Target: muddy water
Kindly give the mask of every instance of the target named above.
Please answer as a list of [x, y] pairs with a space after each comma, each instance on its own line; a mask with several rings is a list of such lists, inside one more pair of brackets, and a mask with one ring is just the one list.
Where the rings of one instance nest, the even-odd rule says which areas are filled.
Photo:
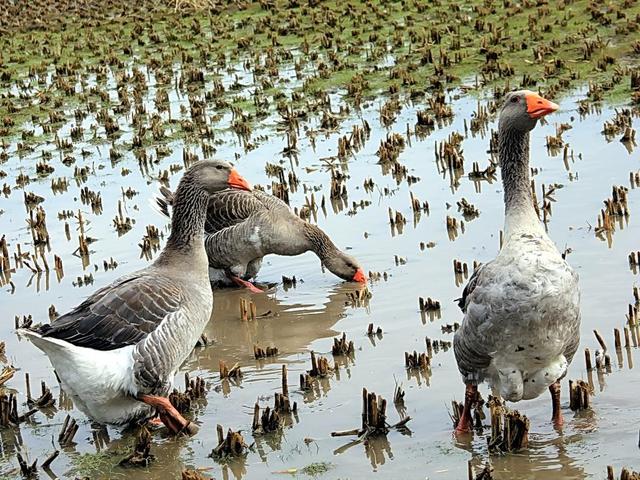
[[[177, 478], [184, 467], [202, 467], [214, 478], [268, 478], [280, 472], [326, 461], [330, 469], [317, 478], [368, 478], [374, 471], [382, 478], [465, 479], [468, 459], [480, 466], [488, 457], [484, 436], [463, 442], [454, 441], [448, 411], [451, 399], [462, 399], [463, 389], [451, 348], [434, 355], [430, 376], [414, 376], [404, 369], [404, 351], [425, 350], [425, 337], [452, 341], [452, 334], [442, 332], [442, 326], [461, 321], [462, 315], [453, 301], [461, 292], [452, 268], [453, 260], [487, 262], [497, 254], [502, 223], [502, 189], [499, 181], [474, 183], [463, 175], [454, 187], [448, 174], [439, 173], [434, 160], [434, 142], [461, 131], [476, 107], [476, 99], [466, 95], [453, 101], [455, 119], [422, 140], [413, 136], [398, 160], [420, 181], [410, 186], [382, 174], [375, 152], [389, 131], [405, 135], [407, 123], [413, 129], [417, 106], [407, 105], [389, 130], [379, 125], [377, 101], [342, 123], [340, 132], [318, 133], [314, 148], [308, 138], [300, 136], [297, 160], [282, 159], [281, 151], [287, 142], [269, 118], [262, 127], [268, 138], [246, 155], [234, 136], [221, 133], [217, 157], [232, 159], [239, 152], [238, 169], [253, 182], [269, 186], [264, 164], [281, 162], [302, 181], [299, 190], [290, 194], [292, 207], [304, 205], [302, 186], [317, 187], [316, 200], [327, 196], [327, 214], [317, 211], [317, 222], [341, 248], [348, 248], [369, 271], [387, 273], [387, 278], [368, 284], [373, 297], [364, 305], [352, 305], [347, 295], [359, 288], [321, 271], [318, 259], [311, 254], [293, 258], [267, 258], [258, 280], [278, 284], [261, 296], [230, 289], [216, 292], [214, 313], [206, 331], [213, 345], [196, 349], [182, 370], [205, 377], [211, 389], [193, 413], [202, 430], [194, 439], [169, 439], [156, 431], [152, 450], [157, 460], [146, 469], [131, 471], [114, 466], [133, 442], [132, 433], [111, 428], [101, 430], [67, 402], [57, 402], [58, 411], [39, 412], [18, 431], [0, 431], [0, 476], [18, 479], [16, 449], [40, 463], [50, 452], [67, 412], [81, 424], [73, 446], [66, 448], [51, 467], [57, 476], [89, 475], [93, 478]], [[541, 185], [558, 184], [548, 228], [559, 249], [571, 248], [568, 259], [581, 275], [583, 324], [581, 348], [567, 378], [591, 380], [595, 388], [592, 412], [575, 415], [568, 409], [567, 382], [563, 384], [564, 427], [558, 432], [550, 425], [550, 399], [546, 396], [516, 406], [531, 419], [530, 446], [520, 454], [491, 457], [497, 479], [602, 478], [607, 464], [637, 466], [640, 381], [635, 371], [640, 361], [635, 347], [613, 356], [612, 373], [586, 375], [582, 347], [597, 348], [592, 330], [597, 327], [612, 346], [614, 327], [622, 328], [638, 275], [629, 270], [627, 254], [639, 248], [640, 230], [634, 216], [640, 209], [640, 192], [629, 189], [630, 219], [614, 233], [610, 246], [592, 231], [604, 199], [610, 197], [612, 185], [629, 185], [629, 172], [640, 170], [638, 150], [630, 152], [617, 140], [609, 142], [600, 134], [603, 122], [615, 114], [610, 108], [580, 119], [575, 102], [584, 92], [575, 95], [561, 100], [562, 111], [532, 133], [532, 163], [539, 200]], [[20, 391], [19, 400], [24, 403], [24, 372], [29, 372], [34, 391], [43, 379], [59, 401], [61, 392], [47, 358], [29, 343], [18, 339], [13, 330], [14, 315], [32, 314], [36, 321], [46, 321], [49, 304], [64, 313], [100, 286], [145, 264], [138, 245], [148, 223], [166, 229], [166, 223], [146, 201], [157, 191], [157, 172], [181, 161], [183, 146], [180, 141], [168, 144], [174, 151], [151, 172], [141, 172], [130, 153], [114, 166], [108, 159], [108, 146], [88, 146], [92, 155], [77, 163], [93, 167], [85, 185], [102, 193], [104, 212], [95, 216], [77, 200], [79, 189], [72, 181], [68, 192], [54, 197], [47, 180], [33, 181], [25, 189], [44, 197], [52, 251], [63, 259], [65, 277], [59, 282], [54, 274], [34, 276], [25, 268], [16, 271], [0, 293], [4, 320], [0, 325], [0, 338], [6, 342], [7, 361], [21, 369], [6, 386]], [[404, 386], [410, 433], [391, 431], [385, 439], [349, 446], [349, 438], [331, 438], [330, 432], [358, 427], [362, 386], [389, 399], [388, 417], [391, 424], [400, 418], [391, 401], [396, 381]], [[282, 364], [288, 365], [291, 395], [299, 410], [282, 433], [252, 439], [251, 420], [254, 402], [269, 406], [279, 389]], [[348, 207], [339, 211], [328, 201], [330, 177], [326, 159], [336, 155], [337, 137], [365, 119], [372, 127], [371, 138], [346, 162], [333, 161], [348, 177]], [[338, 369], [307, 393], [297, 390], [298, 374], [310, 368], [309, 351], [331, 356], [332, 338], [343, 332], [356, 344], [355, 359], [338, 361]], [[29, 250], [30, 237], [21, 192], [17, 189], [0, 201], [0, 231], [6, 235], [12, 252], [17, 241]], [[248, 443], [256, 442], [248, 457], [222, 465], [207, 457], [216, 443], [215, 424], [241, 430]], [[83, 270], [81, 259], [74, 256], [76, 220], [71, 219], [72, 240], [67, 242], [57, 211], [82, 208], [88, 221], [87, 234], [92, 238], [90, 264]], [[562, 136], [575, 154], [566, 167], [561, 155], [548, 156], [544, 136], [555, 134], [554, 123], [568, 122], [574, 127]], [[488, 136], [468, 136], [463, 143], [466, 171], [475, 160], [483, 170], [488, 164]], [[464, 220], [455, 203], [463, 197], [478, 208], [480, 216], [468, 222], [455, 240], [448, 238], [446, 215]], [[112, 224], [123, 189], [131, 186], [140, 193], [125, 203], [125, 214], [137, 220], [131, 231], [119, 238]], [[21, 170], [35, 178], [33, 158], [13, 156], [3, 167], [12, 182]], [[219, 381], [218, 360], [241, 365], [245, 377], [239, 382]], [[441, 301], [440, 318], [422, 317], [417, 309], [420, 295]], [[257, 362], [252, 355], [253, 344], [278, 346], [278, 358]], [[240, 321], [239, 299], [254, 300], [259, 319]], [[391, 230], [388, 219], [388, 208], [402, 212], [408, 221], [401, 234]], [[430, 212], [414, 220], [408, 192], [430, 204]], [[369, 322], [383, 328], [382, 338], [369, 339], [365, 334]], [[284, 290], [280, 276], [297, 276], [297, 287]], [[92, 273], [93, 285], [75, 287], [76, 277]], [[73, 168], [57, 164], [55, 176], [72, 176]], [[105, 272], [102, 261], [113, 257], [119, 267]], [[374, 191], [367, 194], [362, 185], [368, 177], [375, 181]], [[353, 202], [371, 202], [349, 214]], [[420, 242], [436, 244], [421, 251]], [[133, 172], [122, 177], [123, 166]], [[170, 179], [174, 187], [179, 173]]]

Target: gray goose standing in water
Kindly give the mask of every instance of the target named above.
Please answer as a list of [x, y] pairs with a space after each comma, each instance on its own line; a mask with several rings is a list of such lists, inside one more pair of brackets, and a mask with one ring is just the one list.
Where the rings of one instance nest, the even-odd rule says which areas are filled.
[[155, 410], [161, 421], [173, 432], [195, 433], [197, 429], [180, 415], [166, 397], [171, 389], [175, 373], [193, 349], [211, 315], [213, 305], [203, 235], [209, 194], [229, 187], [249, 189], [249, 185], [230, 164], [220, 161], [200, 161], [186, 171], [177, 188], [171, 232], [165, 247], [155, 262], [143, 269], [120, 278], [93, 294], [73, 310], [52, 323], [33, 330], [19, 330], [48, 356], [66, 392], [70, 394], [77, 406], [96, 422], [122, 424], [150, 417]]
[[[206, 226], [205, 247], [209, 260], [211, 278], [214, 283], [226, 284], [230, 281], [256, 292], [262, 292], [248, 281], [258, 273], [264, 256], [270, 254], [292, 256], [312, 251], [318, 256], [325, 268], [344, 280], [365, 283], [366, 279], [364, 272], [355, 258], [339, 250], [325, 232], [295, 215], [287, 205], [277, 197], [255, 189], [251, 192], [236, 190], [225, 190], [216, 193], [210, 197]], [[173, 204], [173, 195], [167, 188], [161, 188], [163, 198], [157, 198], [158, 205], [163, 213], [168, 215], [168, 205]]]
[[562, 424], [560, 405], [560, 383], [578, 347], [580, 321], [578, 276], [562, 257], [545, 231], [534, 210], [529, 174], [529, 133], [536, 125], [538, 119], [557, 110], [559, 106], [527, 90], [507, 93], [499, 118], [499, 155], [504, 192], [505, 224], [503, 245], [497, 257], [476, 270], [466, 286], [459, 304], [465, 314], [462, 324], [454, 338], [455, 356], [466, 387], [464, 412], [455, 432], [469, 431], [471, 426], [471, 405], [477, 399], [477, 385], [486, 380], [495, 392], [510, 402], [535, 398], [548, 388], [552, 395], [553, 421], [557, 426]]

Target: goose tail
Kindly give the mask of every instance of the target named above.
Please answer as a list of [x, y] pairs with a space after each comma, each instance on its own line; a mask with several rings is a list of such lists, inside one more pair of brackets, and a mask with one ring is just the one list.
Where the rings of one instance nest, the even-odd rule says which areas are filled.
[[62, 353], [69, 349], [67, 343], [57, 339], [48, 337], [43, 337], [42, 334], [35, 330], [23, 328], [16, 330], [19, 336], [28, 338], [35, 346], [48, 355], [59, 353]]
[[173, 192], [166, 187], [162, 186], [159, 188], [161, 194], [151, 199], [151, 207], [165, 217], [170, 218], [170, 208], [172, 205], [174, 200], [174, 196]]
[[[83, 399], [87, 403], [96, 402], [97, 406], [102, 402], [109, 401], [124, 394], [136, 395], [138, 390], [133, 373], [134, 362], [133, 353], [135, 346], [131, 345], [113, 350], [103, 351], [84, 347], [80, 347], [60, 339], [44, 336], [37, 331], [26, 329], [19, 329], [17, 334], [28, 338], [34, 345], [48, 356], [51, 363], [63, 384], [69, 391]], [[90, 408], [90, 416], [101, 421], [109, 423], [119, 423], [107, 418], [119, 416], [112, 412], [105, 417], [94, 408]]]

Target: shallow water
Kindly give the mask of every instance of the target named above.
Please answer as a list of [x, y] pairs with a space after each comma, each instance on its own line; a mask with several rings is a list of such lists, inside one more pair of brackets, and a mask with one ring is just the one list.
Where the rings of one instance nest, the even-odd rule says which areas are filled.
[[[40, 463], [49, 453], [67, 412], [81, 424], [73, 447], [66, 448], [52, 466], [58, 476], [89, 474], [93, 478], [177, 478], [183, 467], [203, 467], [215, 478], [266, 478], [277, 472], [326, 461], [331, 467], [317, 478], [368, 478], [374, 471], [387, 478], [465, 479], [468, 459], [480, 466], [488, 457], [485, 438], [476, 436], [471, 443], [454, 441], [448, 411], [451, 400], [463, 398], [463, 388], [451, 349], [434, 355], [430, 377], [416, 377], [404, 369], [404, 351], [425, 350], [425, 337], [452, 341], [453, 333], [442, 333], [442, 326], [463, 320], [454, 300], [461, 293], [452, 268], [453, 260], [486, 262], [496, 256], [503, 217], [501, 182], [473, 182], [464, 174], [453, 188], [448, 174], [439, 173], [434, 158], [434, 142], [444, 140], [452, 131], [464, 132], [463, 121], [476, 109], [476, 97], [463, 96], [453, 100], [454, 120], [421, 140], [413, 136], [398, 160], [421, 180], [411, 185], [382, 174], [376, 154], [380, 142], [390, 131], [405, 135], [408, 124], [413, 131], [418, 105], [407, 105], [389, 130], [379, 125], [378, 101], [346, 119], [338, 132], [318, 132], [314, 147], [303, 131], [299, 138], [297, 160], [282, 159], [286, 138], [275, 130], [275, 118], [266, 119], [257, 133], [270, 136], [247, 154], [232, 134], [220, 132], [217, 157], [232, 159], [239, 153], [238, 170], [255, 184], [270, 185], [264, 164], [281, 162], [286, 171], [294, 171], [301, 182], [297, 192], [290, 192], [291, 205], [300, 207], [306, 201], [302, 186], [317, 187], [316, 202], [326, 196], [327, 214], [318, 209], [317, 222], [341, 248], [349, 248], [368, 271], [387, 273], [387, 278], [368, 284], [373, 297], [363, 306], [352, 306], [347, 295], [359, 288], [321, 271], [318, 259], [311, 254], [290, 258], [275, 257], [266, 259], [258, 280], [279, 283], [262, 296], [235, 290], [216, 291], [214, 314], [205, 332], [215, 344], [196, 349], [182, 370], [204, 377], [211, 389], [193, 414], [202, 429], [193, 439], [165, 439], [161, 431], [154, 433], [154, 464], [134, 472], [114, 466], [133, 442], [133, 434], [108, 427], [108, 442], [101, 441], [85, 416], [67, 405], [55, 412], [38, 412], [18, 431], [0, 431], [0, 475], [18, 479], [16, 448]], [[611, 107], [580, 119], [575, 102], [585, 92], [561, 100], [561, 111], [532, 133], [532, 167], [538, 169], [535, 181], [539, 201], [541, 185], [559, 184], [548, 229], [559, 249], [571, 248], [568, 260], [580, 274], [582, 293], [581, 347], [566, 378], [591, 380], [596, 388], [592, 411], [575, 415], [568, 409], [567, 381], [563, 382], [564, 429], [555, 431], [549, 421], [551, 408], [548, 396], [516, 405], [531, 419], [530, 446], [524, 453], [490, 457], [498, 479], [602, 478], [608, 464], [619, 467], [637, 462], [640, 381], [629, 363], [639, 363], [637, 348], [621, 352], [622, 366], [612, 351], [613, 373], [586, 375], [582, 350], [598, 348], [592, 330], [597, 328], [612, 347], [614, 327], [622, 328], [638, 277], [628, 267], [627, 254], [639, 248], [640, 229], [634, 219], [640, 205], [638, 190], [629, 189], [629, 221], [613, 234], [611, 246], [594, 235], [593, 225], [613, 185], [629, 185], [629, 172], [640, 170], [638, 150], [630, 152], [616, 139], [608, 143], [600, 133], [603, 123], [615, 115]], [[183, 144], [178, 141], [169, 144], [173, 151], [150, 174], [140, 171], [130, 151], [115, 165], [109, 159], [109, 144], [88, 147], [93, 153], [84, 160], [76, 153], [76, 165], [89, 165], [92, 170], [85, 185], [102, 193], [104, 212], [97, 216], [79, 202], [79, 187], [71, 180], [68, 193], [52, 195], [49, 179], [35, 180], [33, 155], [20, 158], [14, 151], [4, 168], [12, 185], [19, 172], [29, 173], [33, 181], [24, 189], [43, 196], [51, 240], [50, 266], [55, 252], [64, 261], [64, 278], [58, 282], [54, 272], [34, 276], [27, 268], [17, 269], [0, 294], [5, 319], [0, 326], [0, 338], [6, 342], [7, 360], [20, 369], [7, 386], [19, 390], [19, 402], [24, 403], [24, 372], [29, 372], [33, 391], [44, 380], [58, 399], [61, 392], [47, 358], [30, 343], [19, 339], [13, 331], [13, 316], [32, 314], [36, 322], [46, 321], [49, 304], [62, 314], [116, 277], [145, 265], [138, 246], [147, 224], [157, 224], [166, 234], [166, 222], [147, 202], [156, 193], [158, 172], [182, 161]], [[330, 432], [359, 426], [362, 387], [389, 399], [388, 416], [392, 424], [400, 418], [391, 403], [395, 381], [404, 385], [409, 432], [391, 431], [386, 438], [344, 448], [350, 438], [331, 438]], [[250, 431], [254, 402], [269, 405], [280, 388], [282, 364], [288, 365], [291, 396], [298, 404], [298, 415], [282, 433], [253, 439]], [[325, 159], [336, 155], [337, 138], [365, 119], [373, 129], [365, 146], [345, 162], [334, 161], [335, 168], [347, 173], [348, 207], [338, 211], [329, 202], [330, 173]], [[339, 361], [339, 369], [307, 393], [297, 390], [299, 374], [310, 368], [309, 351], [331, 357], [332, 338], [344, 332], [356, 345], [355, 359]], [[32, 250], [22, 193], [17, 188], [0, 202], [0, 231], [6, 234], [11, 253], [20, 242], [24, 251]], [[221, 466], [208, 456], [216, 442], [215, 424], [241, 430], [248, 443], [256, 442], [248, 456]], [[89, 265], [83, 271], [81, 259], [75, 255], [77, 221], [70, 219], [72, 238], [67, 242], [57, 211], [80, 208], [87, 221], [86, 234], [93, 238]], [[554, 123], [568, 122], [574, 127], [562, 136], [575, 154], [566, 169], [561, 155], [548, 156], [544, 136], [555, 134]], [[467, 135], [463, 142], [466, 173], [476, 160], [483, 170], [488, 164], [489, 137]], [[463, 197], [478, 208], [480, 216], [464, 224], [464, 233], [450, 241], [445, 221], [447, 215], [464, 220], [455, 203]], [[122, 191], [131, 185], [140, 194], [125, 202], [126, 214], [137, 221], [131, 230], [119, 238], [112, 223]], [[239, 382], [219, 381], [218, 360], [241, 365], [245, 377]], [[418, 310], [418, 297], [430, 297], [441, 302], [440, 318], [423, 317]], [[242, 322], [238, 311], [241, 297], [255, 301], [258, 319]], [[253, 358], [253, 344], [278, 346], [278, 358], [258, 361]], [[393, 232], [388, 222], [388, 208], [402, 212], [408, 221], [402, 233]], [[430, 211], [414, 221], [408, 192], [429, 203]], [[382, 338], [369, 339], [365, 334], [369, 322], [384, 329]], [[53, 177], [73, 175], [73, 168], [56, 162]], [[297, 276], [297, 288], [283, 289], [280, 276]], [[91, 272], [93, 284], [75, 288], [76, 277]], [[350, 216], [347, 211], [363, 199], [372, 203]], [[102, 263], [112, 257], [119, 267], [105, 272]], [[366, 178], [374, 179], [375, 189], [368, 194], [362, 186]], [[435, 246], [421, 251], [419, 243], [435, 242]], [[91, 460], [83, 453], [107, 452]], [[171, 177], [171, 186], [178, 184], [179, 172]], [[173, 97], [172, 109], [176, 111], [181, 100]], [[132, 174], [121, 176], [122, 167], [130, 168]], [[176, 385], [182, 387], [182, 375], [177, 375]]]

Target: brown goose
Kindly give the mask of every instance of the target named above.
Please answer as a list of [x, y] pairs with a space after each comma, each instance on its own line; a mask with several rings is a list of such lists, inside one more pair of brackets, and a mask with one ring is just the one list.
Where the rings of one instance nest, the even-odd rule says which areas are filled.
[[[292, 256], [312, 251], [318, 256], [325, 268], [344, 280], [365, 283], [366, 279], [364, 272], [355, 258], [339, 250], [327, 235], [320, 228], [301, 219], [279, 198], [261, 191], [224, 190], [216, 193], [210, 197], [206, 224], [205, 247], [209, 259], [210, 271], [213, 283], [226, 284], [230, 282], [244, 286], [255, 292], [262, 292], [248, 281], [258, 273], [264, 256], [270, 254]], [[157, 202], [162, 212], [168, 215], [168, 205], [173, 204], [173, 195], [167, 188], [161, 188], [162, 198], [158, 198]]]
[[44, 325], [34, 330], [19, 330], [49, 357], [65, 389], [72, 397], [76, 405], [96, 422], [122, 424], [158, 413], [162, 422], [173, 432], [195, 433], [196, 428], [182, 417], [165, 397], [171, 389], [174, 375], [193, 348], [210, 318], [213, 304], [203, 237], [209, 195], [227, 187], [249, 189], [249, 185], [228, 163], [220, 161], [201, 161], [184, 173], [176, 191], [171, 233], [164, 249], [156, 261], [148, 267], [118, 279], [111, 284], [97, 291], [73, 310], [49, 325]]
[[557, 105], [530, 91], [510, 92], [506, 97], [499, 118], [499, 151], [505, 203], [505, 225], [503, 246], [496, 258], [476, 270], [465, 288], [459, 303], [466, 315], [454, 338], [455, 356], [466, 387], [464, 411], [456, 432], [468, 431], [471, 426], [471, 407], [477, 396], [477, 385], [486, 380], [495, 393], [510, 401], [536, 398], [548, 388], [552, 395], [553, 421], [557, 426], [562, 424], [560, 405], [560, 383], [578, 347], [580, 320], [578, 276], [562, 257], [537, 217], [534, 209], [529, 176], [529, 133], [536, 125], [538, 119], [558, 109]]

